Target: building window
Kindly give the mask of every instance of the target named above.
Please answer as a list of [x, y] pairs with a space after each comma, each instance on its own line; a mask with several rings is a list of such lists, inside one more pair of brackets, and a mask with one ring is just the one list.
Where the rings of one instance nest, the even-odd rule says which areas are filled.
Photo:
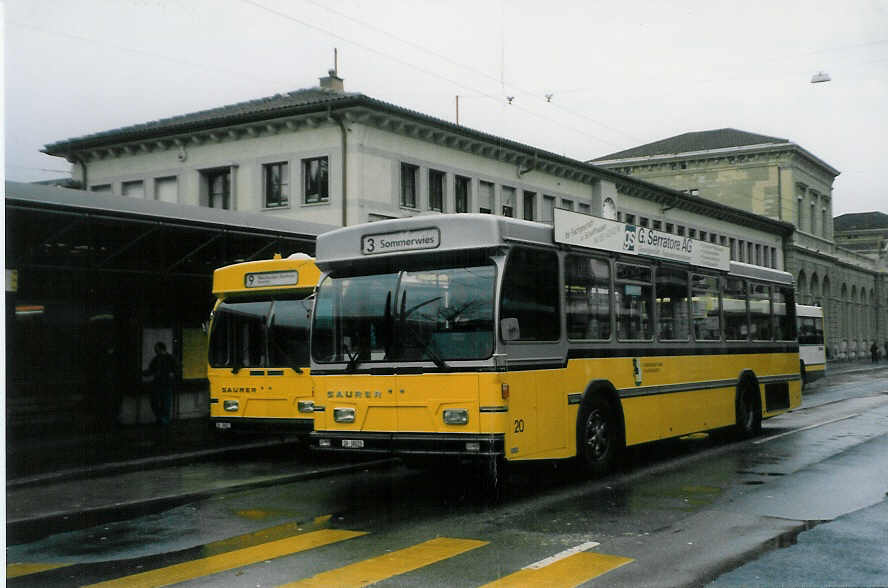
[[490, 182], [480, 181], [479, 186], [479, 212], [489, 214], [491, 213], [494, 199], [494, 184]]
[[694, 228], [689, 228], [688, 231], [688, 237], [694, 239], [696, 239], [697, 235], [697, 230]]
[[225, 169], [208, 171], [203, 174], [207, 183], [207, 206], [211, 208], [229, 209], [231, 204], [230, 200], [231, 192], [231, 176], [230, 169], [226, 168]]
[[680, 225], [679, 224], [676, 228], [676, 234], [679, 236], [684, 236], [686, 230], [684, 226]]
[[628, 212], [625, 216], [625, 223], [634, 225], [636, 219], [634, 214], [630, 214]]
[[574, 209], [574, 204], [572, 200], [562, 198], [561, 203], [561, 207], [567, 210], [573, 211]]
[[464, 213], [469, 211], [469, 202], [470, 178], [462, 176], [455, 176], [455, 211], [458, 213]]
[[668, 233], [672, 234], [675, 232], [673, 223], [666, 223], [665, 228], [666, 226], [665, 231]]
[[719, 237], [719, 244], [722, 246], [726, 246], [727, 244], [727, 237], [723, 235]]
[[662, 229], [662, 222], [659, 220], [654, 220], [652, 224], [652, 228], [655, 230], [659, 230], [658, 231]]
[[646, 229], [649, 225], [649, 219], [645, 217], [640, 217], [639, 222], [639, 226], [645, 227]]
[[812, 234], [816, 234], [816, 221], [817, 217], [816, 212], [816, 204], [812, 201], [810, 205], [810, 231]]
[[545, 195], [543, 197], [543, 222], [552, 223], [554, 219], [555, 198], [551, 196]]
[[532, 221], [535, 220], [535, 198], [536, 194], [534, 192], [524, 191], [523, 208], [524, 214], [523, 219]]
[[99, 194], [112, 195], [112, 188], [110, 184], [103, 184], [101, 185], [95, 185], [90, 188], [91, 191]]
[[127, 197], [136, 198], [144, 198], [144, 183], [139, 179], [138, 181], [128, 181], [122, 183], [122, 195]]
[[174, 203], [178, 203], [178, 186], [177, 177], [171, 177], [159, 178], [155, 179], [155, 200]]
[[445, 209], [443, 207], [444, 195], [445, 172], [434, 170], [429, 170], [429, 209], [441, 212]]
[[736, 242], [735, 238], [730, 238], [729, 242], [730, 250], [730, 259], [733, 260], [737, 260], [736, 253]]
[[591, 214], [591, 212], [590, 205], [585, 203], [579, 203], [579, 212], [587, 215]]
[[699, 233], [699, 240], [703, 241], [707, 241], [708, 233], [705, 231], [701, 230]]
[[516, 192], [514, 187], [502, 186], [502, 215], [508, 217], [514, 217], [515, 199]]
[[328, 157], [321, 157], [302, 160], [302, 168], [304, 180], [304, 202], [309, 203], [328, 202], [329, 198], [329, 168]]
[[400, 205], [403, 207], [416, 208], [417, 180], [419, 170], [418, 166], [406, 163], [401, 163], [401, 188]]
[[738, 240], [737, 256], [737, 260], [741, 262], [745, 262], [745, 240]]
[[751, 264], [755, 264], [754, 247], [753, 243], [747, 243], [747, 262]]
[[281, 207], [289, 205], [289, 165], [285, 162], [268, 164], [263, 165], [263, 177], [264, 207], [269, 208]]

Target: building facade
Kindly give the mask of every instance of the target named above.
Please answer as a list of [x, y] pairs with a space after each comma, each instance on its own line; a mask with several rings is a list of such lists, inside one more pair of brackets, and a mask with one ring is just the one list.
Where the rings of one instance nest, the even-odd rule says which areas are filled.
[[[44, 152], [64, 157], [74, 164], [74, 180], [85, 189], [105, 194], [251, 212], [303, 221], [342, 226], [382, 219], [442, 212], [482, 212], [551, 223], [555, 207], [632, 222], [731, 246], [735, 242], [736, 259], [778, 268], [784, 268], [783, 242], [791, 228], [788, 224], [646, 182], [596, 166], [444, 121], [356, 93], [345, 92], [342, 79], [332, 72], [317, 87], [48, 144]], [[669, 210], [669, 220], [659, 223], [663, 210]]]
[[[832, 359], [854, 359], [868, 356], [873, 341], [883, 347], [888, 339], [888, 284], [885, 265], [872, 257], [842, 246], [843, 241], [837, 241], [833, 218], [833, 182], [840, 172], [800, 146], [788, 140], [731, 129], [687, 133], [598, 158], [593, 163], [624, 174], [678, 190], [690, 196], [700, 197], [792, 224], [795, 230], [785, 249], [786, 269], [796, 277], [800, 303], [823, 306], [827, 324], [827, 353]], [[745, 244], [745, 257], [758, 253]]]

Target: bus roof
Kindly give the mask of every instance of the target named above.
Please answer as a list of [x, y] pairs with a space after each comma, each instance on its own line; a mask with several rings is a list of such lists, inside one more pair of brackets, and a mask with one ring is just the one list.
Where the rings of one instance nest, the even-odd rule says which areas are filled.
[[[471, 213], [453, 213], [449, 214], [432, 214], [373, 222], [333, 230], [319, 235], [316, 246], [317, 264], [325, 272], [335, 265], [386, 256], [403, 256], [425, 252], [443, 252], [497, 247], [511, 242], [556, 247], [565, 246], [555, 242], [554, 228], [548, 224], [487, 214]], [[775, 269], [731, 261], [729, 271], [734, 275], [786, 284], [794, 282], [791, 274]]]
[[215, 269], [213, 277], [213, 294], [218, 297], [236, 293], [255, 292], [263, 292], [286, 289], [314, 288], [319, 279], [320, 273], [312, 258], [304, 254], [294, 254], [286, 258], [276, 257], [272, 259], [248, 261]]
[[380, 221], [347, 227], [321, 234], [318, 238], [316, 249], [318, 266], [325, 270], [332, 264], [376, 257], [380, 255], [407, 255], [424, 251], [442, 252], [497, 247], [508, 241], [518, 241], [553, 246], [553, 228], [549, 225], [487, 214], [461, 213], [425, 215]]

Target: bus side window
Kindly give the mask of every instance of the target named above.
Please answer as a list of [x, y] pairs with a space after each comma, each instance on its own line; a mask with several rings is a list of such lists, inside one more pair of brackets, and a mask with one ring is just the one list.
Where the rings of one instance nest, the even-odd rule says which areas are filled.
[[502, 289], [501, 318], [517, 318], [519, 325], [519, 341], [554, 341], [560, 338], [558, 267], [557, 254], [553, 251], [534, 250], [517, 247], [511, 250], [505, 271]]
[[574, 340], [608, 340], [611, 334], [610, 271], [609, 264], [605, 261], [579, 255], [567, 255], [565, 259], [565, 296], [567, 307], [566, 314], [568, 338]]
[[718, 278], [701, 274], [693, 274], [692, 279], [693, 299], [692, 297], [693, 311], [694, 333], [696, 341], [717, 341], [721, 339]]
[[746, 282], [738, 278], [728, 278], [724, 279], [723, 298], [725, 336], [726, 340], [747, 340], [749, 332], [747, 306], [747, 297]]
[[771, 317], [771, 302], [770, 287], [762, 284], [750, 284], [749, 306], [750, 312], [750, 327], [753, 340], [772, 340]]
[[656, 301], [659, 320], [658, 331], [660, 340], [674, 340], [687, 341], [689, 337], [689, 311], [688, 276], [686, 270], [664, 267], [657, 269], [656, 278]]
[[652, 299], [653, 295], [652, 272], [650, 267], [616, 263], [616, 279], [615, 294], [618, 338], [622, 340], [650, 340], [652, 336]]
[[775, 339], [784, 341], [789, 340], [795, 340], [797, 336], [795, 327], [796, 323], [794, 312], [795, 306], [792, 288], [782, 287], [775, 287], [773, 307], [775, 318]]

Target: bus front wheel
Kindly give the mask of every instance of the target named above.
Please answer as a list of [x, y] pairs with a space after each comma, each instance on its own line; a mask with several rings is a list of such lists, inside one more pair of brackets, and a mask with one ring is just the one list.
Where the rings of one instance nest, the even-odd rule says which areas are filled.
[[578, 422], [578, 457], [585, 470], [596, 476], [603, 475], [612, 469], [620, 452], [620, 437], [615, 411], [608, 401], [601, 397], [596, 397], [587, 402], [582, 408]]

